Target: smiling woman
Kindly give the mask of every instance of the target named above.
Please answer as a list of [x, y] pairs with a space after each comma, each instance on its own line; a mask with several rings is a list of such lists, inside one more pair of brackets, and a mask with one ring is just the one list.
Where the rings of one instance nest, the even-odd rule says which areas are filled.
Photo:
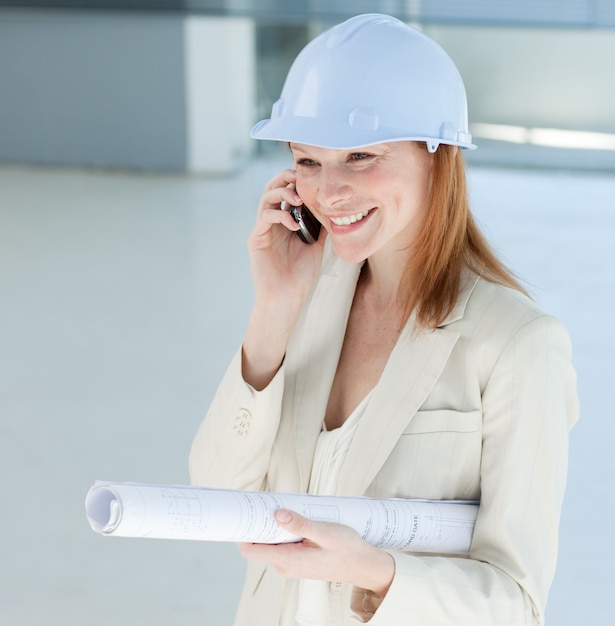
[[349, 262], [361, 262], [370, 257], [370, 267], [374, 268], [378, 258], [387, 257], [389, 272], [393, 271], [391, 256], [398, 257], [402, 269], [410, 248], [424, 220], [429, 186], [431, 155], [420, 148], [418, 143], [405, 141], [373, 145], [363, 152], [330, 149], [291, 143], [296, 169], [296, 192], [324, 226], [331, 239], [331, 245], [337, 256]]
[[[279, 172], [265, 187], [248, 245], [256, 295], [245, 337], [194, 440], [189, 464], [194, 484], [227, 488], [378, 497], [481, 500], [470, 554], [423, 555], [371, 547], [349, 528], [332, 522], [309, 521], [294, 511], [278, 510], [277, 523], [305, 540], [286, 546], [241, 545], [249, 566], [236, 624], [348, 626], [358, 620], [375, 625], [541, 624], [557, 556], [557, 531], [566, 478], [568, 432], [579, 414], [569, 338], [561, 324], [536, 306], [493, 253], [474, 222], [468, 204], [462, 150], [475, 148], [468, 130], [464, 85], [452, 61], [438, 45], [416, 30], [386, 15], [359, 15], [318, 36], [297, 56], [270, 119], [258, 123], [251, 132], [255, 138], [289, 142], [295, 167]], [[309, 246], [294, 234], [300, 227], [286, 207], [303, 205], [323, 227], [317, 240]]]

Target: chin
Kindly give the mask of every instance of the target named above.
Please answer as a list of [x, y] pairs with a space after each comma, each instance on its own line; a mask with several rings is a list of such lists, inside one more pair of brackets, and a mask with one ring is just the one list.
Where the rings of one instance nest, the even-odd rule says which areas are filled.
[[346, 245], [340, 245], [339, 242], [332, 241], [332, 247], [337, 257], [346, 262], [351, 263], [362, 263], [369, 257], [364, 248], [360, 248]]

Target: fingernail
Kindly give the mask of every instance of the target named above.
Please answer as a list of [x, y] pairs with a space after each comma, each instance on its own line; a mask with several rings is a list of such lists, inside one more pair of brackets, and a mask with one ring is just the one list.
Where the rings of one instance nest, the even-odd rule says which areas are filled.
[[278, 522], [283, 524], [288, 523], [291, 521], [292, 517], [291, 513], [289, 511], [280, 509], [282, 510], [277, 511], [275, 515], [276, 519]]

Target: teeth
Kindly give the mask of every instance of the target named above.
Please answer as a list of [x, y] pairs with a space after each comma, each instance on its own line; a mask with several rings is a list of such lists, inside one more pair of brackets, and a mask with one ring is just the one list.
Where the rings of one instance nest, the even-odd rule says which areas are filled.
[[340, 217], [330, 217], [331, 221], [336, 225], [341, 226], [347, 226], [355, 223], [362, 220], [369, 214], [369, 210], [364, 212], [348, 216]]

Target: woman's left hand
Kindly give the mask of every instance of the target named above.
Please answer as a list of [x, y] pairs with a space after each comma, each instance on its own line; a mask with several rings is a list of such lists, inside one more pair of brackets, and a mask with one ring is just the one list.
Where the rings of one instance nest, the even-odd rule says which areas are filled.
[[310, 579], [349, 583], [371, 592], [378, 597], [384, 597], [392, 581], [395, 569], [394, 561], [391, 555], [367, 543], [350, 527], [334, 523], [311, 521], [295, 512], [280, 508], [276, 513], [276, 521], [289, 532], [305, 539], [298, 543], [277, 544], [273, 545], [244, 543], [239, 545], [240, 552], [246, 557], [269, 563], [284, 577]]

